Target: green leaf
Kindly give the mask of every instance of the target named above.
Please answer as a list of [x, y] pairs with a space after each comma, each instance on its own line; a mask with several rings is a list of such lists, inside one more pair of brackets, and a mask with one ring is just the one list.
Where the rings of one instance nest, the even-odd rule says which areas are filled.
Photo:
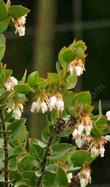
[[13, 5], [9, 7], [9, 15], [14, 18], [15, 18], [27, 15], [30, 11], [29, 9], [20, 5]]
[[39, 88], [40, 89], [44, 89], [47, 85], [46, 80], [42, 78], [39, 78], [38, 82], [37, 83], [37, 84]]
[[75, 41], [68, 47], [71, 49], [79, 48], [79, 47], [83, 49], [85, 51], [87, 48], [86, 44], [81, 40], [77, 41]]
[[76, 103], [87, 104], [91, 104], [91, 95], [89, 91], [82, 91], [84, 92], [80, 92], [74, 96], [73, 104], [74, 103], [75, 104]]
[[77, 77], [74, 73], [74, 75], [69, 75], [66, 80], [66, 87], [69, 91], [69, 89], [73, 89], [76, 85], [77, 81]]
[[6, 46], [5, 47], [6, 41], [6, 40], [4, 36], [5, 35], [1, 35], [0, 33], [0, 61], [1, 61], [4, 55]]
[[47, 78], [48, 84], [57, 84], [58, 82], [58, 74], [56, 73], [48, 73], [48, 80]]
[[97, 138], [107, 134], [110, 133], [110, 128], [107, 124], [107, 120], [105, 116], [96, 116], [91, 119], [94, 121], [94, 125], [92, 130], [92, 134], [94, 137], [98, 137]]
[[56, 68], [57, 72], [61, 71], [61, 67], [59, 63], [57, 61], [56, 64]]
[[13, 186], [16, 187], [31, 187], [26, 183], [28, 182], [18, 182]]
[[3, 0], [0, 0], [0, 21], [2, 21], [6, 19], [8, 15], [7, 10], [5, 4]]
[[37, 140], [37, 144], [42, 148], [46, 148], [47, 146], [45, 143], [39, 140]]
[[1, 22], [0, 23], [0, 33], [1, 33], [5, 32], [8, 27], [9, 23], [10, 23], [9, 19], [7, 19]]
[[73, 60], [74, 60], [75, 57], [73, 52], [71, 51], [73, 50], [71, 50], [66, 47], [64, 47], [64, 49], [63, 47], [59, 53], [58, 59], [59, 63], [63, 68], [67, 66], [67, 64]]
[[13, 122], [8, 126], [8, 130], [12, 131], [11, 132], [10, 137], [10, 141], [13, 142], [23, 142], [26, 137], [26, 133], [27, 135], [26, 130], [25, 124], [26, 120], [24, 119], [18, 119], [20, 120], [16, 120]]
[[66, 175], [62, 169], [60, 168], [58, 168], [56, 174], [50, 173], [51, 172], [46, 172], [43, 177], [43, 179], [42, 182], [43, 180], [42, 187], [67, 187], [68, 185], [68, 183]]
[[58, 184], [58, 187], [67, 187], [68, 185], [68, 183], [66, 175], [62, 169], [60, 168], [59, 167], [57, 172], [56, 179], [56, 184]]
[[48, 142], [50, 134], [49, 133], [48, 127], [44, 128], [41, 135], [42, 141], [44, 141], [46, 144]]
[[47, 170], [45, 171], [47, 171], [54, 174], [55, 173], [57, 172], [57, 165], [55, 163], [51, 163], [47, 165], [45, 169]]
[[27, 71], [26, 69], [25, 71], [20, 82], [20, 84], [25, 84], [26, 81]]
[[16, 85], [14, 88], [17, 93], [19, 93], [28, 94], [31, 90], [31, 88], [26, 84], [18, 84], [20, 85]]
[[6, 77], [5, 72], [4, 71], [0, 71], [0, 87], [4, 85]]
[[54, 146], [53, 145], [52, 151], [53, 149], [53, 154], [52, 158], [55, 159], [60, 159], [65, 156], [69, 153], [73, 151], [74, 151], [75, 148], [74, 147], [72, 144], [62, 143], [60, 143], [58, 144]]
[[27, 83], [31, 86], [33, 86], [37, 84], [39, 77], [39, 72], [37, 71], [32, 72], [30, 75], [29, 75], [27, 79]]
[[85, 58], [85, 54], [83, 49], [80, 47], [78, 47], [75, 51], [77, 57], [83, 59]]
[[76, 167], [77, 166], [82, 166], [84, 164], [89, 164], [96, 158], [91, 158], [91, 153], [83, 150], [78, 150], [74, 152], [71, 158], [72, 161], [74, 166]]
[[63, 59], [67, 62], [69, 63], [70, 62], [75, 58], [75, 55], [72, 50], [68, 49], [64, 51], [63, 54]]

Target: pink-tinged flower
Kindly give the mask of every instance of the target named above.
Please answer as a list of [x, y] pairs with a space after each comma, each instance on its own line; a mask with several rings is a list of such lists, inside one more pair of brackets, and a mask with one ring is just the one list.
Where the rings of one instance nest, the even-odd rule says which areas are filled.
[[13, 90], [14, 86], [16, 86], [18, 83], [17, 79], [14, 77], [12, 76], [8, 78], [5, 83], [5, 87], [7, 91], [9, 91]]
[[84, 145], [84, 141], [82, 137], [79, 135], [78, 135], [75, 140], [76, 145], [79, 149], [80, 148]]
[[110, 111], [107, 111], [106, 114], [107, 120], [110, 121]]
[[69, 70], [71, 75], [73, 75], [75, 72], [77, 76], [78, 76], [82, 75], [85, 69], [84, 65], [84, 61], [83, 63], [82, 59], [77, 59], [73, 60], [73, 61], [69, 63], [68, 70]]
[[81, 187], [85, 187], [89, 184], [87, 183], [91, 183], [91, 181], [90, 168], [87, 166], [83, 167], [82, 169], [78, 174], [78, 179], [79, 177]]
[[84, 139], [83, 138], [78, 130], [79, 129], [74, 129], [73, 134], [72, 132], [72, 136], [75, 141], [77, 147], [80, 148], [82, 147], [84, 143]]
[[25, 26], [26, 20], [26, 16], [22, 16], [15, 19], [17, 20], [14, 20], [15, 30], [16, 28], [15, 33], [15, 34], [18, 33], [20, 37], [21, 36], [24, 36], [25, 34]]
[[58, 91], [57, 93], [50, 97], [49, 99], [48, 106], [51, 112], [54, 108], [55, 109], [59, 111], [63, 111], [64, 109], [64, 102], [62, 96]]
[[94, 146], [92, 147], [90, 153], [91, 151], [91, 157], [93, 158], [98, 156], [99, 154], [99, 150], [100, 149], [96, 148], [96, 146]]
[[101, 145], [99, 149], [99, 153], [101, 157], [104, 157], [105, 150], [104, 146]]

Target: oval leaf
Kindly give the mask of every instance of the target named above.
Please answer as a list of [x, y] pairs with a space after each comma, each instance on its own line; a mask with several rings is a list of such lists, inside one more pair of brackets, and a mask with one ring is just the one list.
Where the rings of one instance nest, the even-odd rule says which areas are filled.
[[37, 84], [39, 77], [39, 72], [37, 71], [32, 72], [28, 77], [27, 82], [30, 86], [33, 86]]
[[17, 93], [29, 94], [28, 93], [30, 92], [31, 88], [26, 84], [20, 84], [14, 87], [14, 88]]
[[96, 158], [91, 158], [91, 153], [83, 150], [79, 150], [75, 152], [74, 153], [71, 158], [72, 162], [73, 162], [74, 166], [82, 166], [84, 164], [89, 164]]
[[7, 15], [7, 10], [5, 4], [3, 0], [0, 0], [0, 21], [2, 21], [6, 19], [8, 14]]
[[1, 22], [0, 23], [0, 33], [4, 33], [2, 32], [6, 31], [6, 29], [7, 29], [10, 22], [9, 23], [9, 19], [7, 19]]
[[20, 5], [12, 5], [11, 7], [10, 5], [9, 11], [9, 15], [14, 18], [15, 18], [27, 15], [30, 11], [29, 9]]

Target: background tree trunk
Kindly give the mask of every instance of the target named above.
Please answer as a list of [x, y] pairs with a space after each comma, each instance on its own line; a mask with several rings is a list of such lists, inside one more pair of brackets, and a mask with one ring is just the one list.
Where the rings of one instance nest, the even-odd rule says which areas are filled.
[[[34, 71], [35, 69], [41, 72], [39, 73], [44, 77], [48, 74], [46, 73], [52, 69], [52, 63], [53, 51], [54, 40], [55, 26], [56, 4], [56, 0], [39, 0], [38, 3], [37, 5], [36, 3], [36, 30], [34, 54]], [[31, 133], [33, 136], [39, 135], [43, 126], [43, 120], [41, 115], [34, 115], [34, 117], [31, 117]], [[37, 133], [36, 131], [37, 129]]]

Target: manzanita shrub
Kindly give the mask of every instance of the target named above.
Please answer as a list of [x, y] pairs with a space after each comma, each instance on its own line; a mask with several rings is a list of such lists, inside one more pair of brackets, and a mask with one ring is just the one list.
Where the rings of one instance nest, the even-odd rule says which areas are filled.
[[[12, 74], [12, 70], [6, 68], [6, 66], [1, 61], [0, 66], [0, 186], [9, 187], [74, 187], [79, 186], [84, 187], [91, 183], [91, 173], [90, 164], [99, 156], [104, 158], [105, 145], [110, 139], [109, 133], [110, 133], [110, 114], [109, 110], [105, 117], [102, 113], [100, 101], [99, 104], [99, 114], [95, 115], [92, 113], [93, 107], [91, 104], [91, 94], [87, 91], [82, 91], [78, 93], [75, 93], [74, 89], [76, 85], [78, 76], [82, 75], [85, 70], [86, 44], [82, 41], [74, 41], [71, 45], [65, 47], [59, 52], [58, 59], [56, 66], [57, 73], [49, 73], [46, 79], [40, 77], [39, 72], [35, 71], [28, 75], [25, 73], [19, 82]], [[5, 4], [3, 0], [0, 0], [0, 62], [4, 56], [6, 45], [6, 40], [3, 34], [10, 25], [20, 36], [25, 35], [25, 27], [26, 17], [29, 12], [28, 9], [20, 5], [12, 5], [9, 0]], [[41, 139], [31, 138], [29, 136], [25, 125], [26, 120], [23, 116], [23, 111], [28, 101], [31, 101], [30, 108], [31, 113], [39, 112], [45, 115], [46, 128], [42, 130]]]

